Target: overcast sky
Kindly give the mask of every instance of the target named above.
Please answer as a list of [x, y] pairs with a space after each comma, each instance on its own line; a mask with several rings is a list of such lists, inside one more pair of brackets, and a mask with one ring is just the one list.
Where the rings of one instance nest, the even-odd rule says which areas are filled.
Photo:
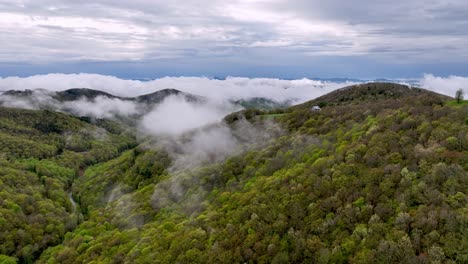
[[291, 78], [311, 77], [398, 78], [421, 77], [425, 73], [441, 76], [455, 75], [468, 77], [468, 0], [362, 0], [358, 1], [318, 0], [235, 0], [225, 1], [187, 0], [181, 1], [135, 0], [131, 1], [97, 0], [66, 1], [54, 0], [0, 0], [0, 76], [23, 76], [52, 73], [76, 73], [85, 72], [112, 75], [124, 78], [133, 78], [171, 76], [234, 76]]

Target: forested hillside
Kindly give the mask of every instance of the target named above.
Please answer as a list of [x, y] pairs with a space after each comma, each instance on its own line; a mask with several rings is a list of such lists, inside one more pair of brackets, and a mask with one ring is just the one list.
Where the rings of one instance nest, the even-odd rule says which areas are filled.
[[[0, 175], [0, 255], [0, 262], [43, 263], [468, 263], [468, 105], [448, 103], [449, 98], [420, 89], [414, 89], [391, 84], [372, 84], [345, 88], [302, 105], [280, 110], [246, 110], [226, 117], [227, 127], [246, 121], [255, 127], [276, 126], [283, 130], [260, 144], [252, 144], [223, 161], [184, 169], [175, 168], [172, 154], [167, 148], [155, 147], [146, 140], [135, 143], [133, 136], [110, 121], [92, 122], [53, 112], [0, 109], [1, 160]], [[311, 111], [310, 106], [322, 105], [322, 111]], [[70, 193], [75, 200], [68, 199]]]
[[0, 108], [0, 245], [0, 262], [8, 260], [2, 256], [7, 255], [24, 263], [28, 263], [39, 257], [42, 251], [48, 247], [61, 243], [66, 232], [71, 231], [83, 220], [77, 209], [78, 205], [74, 204], [70, 190], [72, 183], [82, 172], [87, 166], [117, 157], [121, 151], [135, 146], [135, 140], [133, 136], [123, 131], [115, 130], [115, 124], [109, 121], [98, 121], [102, 127], [94, 125], [64, 114], [47, 111], [35, 111], [6, 108]]

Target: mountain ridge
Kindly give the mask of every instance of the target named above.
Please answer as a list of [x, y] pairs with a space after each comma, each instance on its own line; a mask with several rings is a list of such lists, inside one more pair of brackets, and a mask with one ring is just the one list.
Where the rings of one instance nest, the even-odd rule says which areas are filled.
[[[453, 106], [444, 101], [447, 97], [428, 92], [379, 84], [390, 89], [381, 93], [364, 86], [331, 93], [302, 105], [285, 109], [265, 111], [254, 109], [244, 111], [256, 117], [233, 124], [243, 139], [260, 134], [268, 136], [216, 163], [211, 162], [182, 171], [174, 170], [175, 155], [184, 149], [197, 150], [196, 160], [205, 146], [223, 143], [224, 139], [208, 134], [203, 135], [203, 146], [189, 143], [190, 137], [179, 138], [177, 144], [169, 148], [159, 147], [131, 133], [114, 121], [91, 123], [85, 119], [51, 111], [0, 108], [0, 228], [4, 235], [0, 236], [0, 262], [20, 263], [280, 263], [427, 263], [444, 260], [448, 263], [464, 263], [468, 260], [466, 231], [468, 150], [467, 124], [468, 105]], [[321, 111], [310, 111], [309, 104], [328, 103]]]
[[10, 90], [4, 91], [1, 95], [20, 97], [24, 97], [33, 96], [36, 91], [42, 91], [50, 93], [54, 99], [63, 102], [78, 100], [84, 98], [89, 100], [93, 100], [100, 96], [112, 99], [118, 99], [126, 101], [133, 101], [141, 103], [161, 103], [166, 97], [174, 95], [178, 96], [182, 96], [192, 102], [196, 102], [205, 100], [205, 98], [201, 96], [188, 93], [172, 88], [166, 88], [151, 93], [138, 96], [130, 97], [119, 96], [102, 91], [88, 88], [71, 88], [63, 91], [49, 91], [45, 89], [38, 89], [32, 90], [28, 89], [24, 90]]
[[378, 100], [399, 99], [407, 98], [412, 96], [421, 95], [425, 95], [444, 100], [449, 99], [452, 97], [444, 95], [422, 88], [414, 87], [402, 84], [386, 82], [371, 82], [367, 83], [348, 86], [338, 89], [326, 94], [301, 104], [292, 107], [311, 107], [315, 105], [323, 106], [328, 105], [341, 105], [365, 102]]

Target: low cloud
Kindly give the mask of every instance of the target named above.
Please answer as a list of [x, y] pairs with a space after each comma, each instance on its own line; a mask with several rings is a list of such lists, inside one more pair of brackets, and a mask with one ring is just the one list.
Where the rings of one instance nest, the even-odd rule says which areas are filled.
[[[22, 78], [18, 77], [12, 77], [0, 78], [0, 91], [13, 90], [33, 90], [41, 88], [51, 91], [61, 91], [73, 88], [88, 88], [103, 91], [117, 96], [130, 97], [151, 93], [162, 89], [171, 88], [190, 93], [203, 96], [220, 103], [231, 100], [247, 99], [257, 97], [261, 97], [280, 102], [289, 101], [295, 103], [300, 103], [310, 100], [339, 88], [359, 83], [359, 81], [345, 81], [337, 82], [309, 79], [283, 80], [285, 79], [229, 77], [223, 80], [201, 77], [167, 77], [146, 81], [121, 79], [113, 76], [81, 73], [83, 74], [55, 74], [39, 75]], [[468, 92], [468, 77], [455, 76], [441, 77], [427, 74], [415, 82], [420, 86], [442, 94], [453, 96], [456, 90], [461, 88]]]
[[113, 98], [99, 96], [93, 99], [82, 98], [78, 100], [66, 102], [62, 102], [55, 99], [52, 93], [46, 90], [33, 90], [31, 96], [22, 96], [0, 95], [0, 105], [8, 107], [27, 109], [33, 110], [42, 109], [47, 109], [70, 113], [79, 116], [89, 116], [95, 118], [129, 117], [140, 113], [141, 111], [139, 107], [135, 102]]
[[194, 130], [181, 136], [160, 138], [158, 136], [151, 147], [162, 148], [169, 153], [172, 159], [172, 164], [169, 170], [172, 176], [156, 184], [151, 200], [152, 207], [157, 210], [172, 206], [189, 215], [196, 213], [203, 207], [202, 202], [213, 186], [209, 184], [203, 184], [208, 178], [212, 183], [221, 182], [218, 170], [196, 170], [205, 165], [211, 165], [223, 161], [227, 158], [241, 153], [245, 151], [263, 147], [273, 139], [282, 135], [286, 132], [275, 123], [269, 120], [253, 124], [245, 120], [241, 120], [230, 126], [222, 122]]
[[88, 88], [107, 92], [119, 96], [135, 96], [153, 92], [149, 88], [145, 88], [141, 81], [125, 80], [112, 76], [93, 74], [49, 74], [45, 75], [37, 75], [23, 78], [19, 77], [12, 77], [0, 78], [0, 91], [13, 90], [24, 90], [28, 89], [33, 90], [41, 88], [51, 91], [61, 91], [73, 88]]
[[140, 126], [143, 131], [152, 134], [162, 136], [175, 135], [179, 135], [183, 133], [212, 123], [219, 122], [223, 117], [232, 112], [240, 109], [227, 103], [223, 105], [212, 102], [197, 103], [189, 102], [182, 97], [176, 96], [170, 96], [142, 118]]
[[457, 90], [462, 89], [467, 96], [468, 92], [468, 77], [455, 76], [443, 77], [438, 77], [431, 74], [425, 74], [423, 78], [420, 80], [419, 85], [424, 88], [443, 94], [454, 97]]
[[92, 100], [81, 99], [76, 101], [67, 102], [61, 105], [58, 109], [73, 113], [80, 116], [89, 116], [99, 118], [112, 118], [118, 116], [127, 117], [138, 114], [139, 112], [137, 104], [135, 102], [122, 100], [114, 98], [110, 98], [99, 96]]
[[[48, 74], [22, 78], [18, 77], [0, 78], [0, 92], [10, 90], [33, 90], [33, 98], [22, 98], [0, 95], [0, 103], [5, 106], [32, 109], [37, 109], [47, 107], [54, 110], [70, 112], [79, 115], [84, 115], [99, 118], [110, 118], [116, 116], [127, 117], [142, 113], [142, 107], [134, 102], [115, 98], [99, 97], [89, 100], [84, 98], [76, 101], [63, 103], [54, 99], [51, 92], [66, 90], [72, 88], [88, 88], [102, 91], [122, 97], [132, 97], [150, 93], [167, 88], [172, 88], [208, 98], [208, 104], [194, 104], [177, 97], [171, 97], [158, 106], [143, 117], [140, 128], [152, 134], [177, 134], [218, 121], [227, 114], [238, 109], [226, 102], [234, 100], [262, 97], [279, 102], [302, 103], [342, 87], [359, 83], [346, 81], [340, 82], [306, 79], [289, 80], [266, 78], [253, 78], [229, 77], [223, 80], [200, 77], [165, 77], [149, 81], [131, 80], [120, 79], [116, 77], [96, 74]], [[453, 97], [457, 89], [462, 89], [468, 95], [468, 77], [455, 76], [443, 77], [426, 74], [419, 80], [413, 83], [424, 88]]]
[[222, 123], [217, 123], [210, 126], [193, 130], [184, 135], [174, 135], [162, 137], [154, 135], [150, 148], [164, 149], [171, 157], [172, 163], [170, 171], [175, 172], [194, 168], [206, 163], [215, 163], [223, 160], [232, 153], [236, 152], [240, 142], [237, 138], [235, 138], [231, 129]]
[[332, 82], [308, 79], [289, 80], [268, 78], [253, 78], [229, 77], [224, 80], [213, 79], [204, 77], [166, 77], [148, 81], [130, 80], [126, 80], [111, 76], [95, 74], [49, 74], [47, 75], [39, 75], [22, 78], [18, 77], [12, 77], [0, 78], [0, 91], [34, 89], [43, 88], [52, 91], [60, 91], [72, 88], [88, 88], [102, 91], [119, 96], [131, 97], [150, 93], [167, 88], [173, 88], [181, 91], [203, 96], [221, 102], [227, 100], [234, 100], [258, 97], [262, 97], [281, 102], [292, 100], [299, 103], [309, 100], [339, 88], [350, 85], [355, 84], [355, 82]]
[[[190, 195], [185, 195], [191, 186], [197, 186], [201, 180], [197, 174], [192, 172], [194, 168], [219, 162], [237, 153], [260, 146], [284, 133], [280, 127], [272, 121], [266, 121], [253, 124], [243, 119], [230, 126], [222, 122], [223, 117], [232, 112], [240, 109], [228, 102], [232, 100], [262, 97], [281, 102], [288, 101], [299, 103], [310, 100], [339, 88], [354, 84], [356, 82], [331, 82], [307, 79], [291, 80], [260, 78], [246, 78], [230, 77], [224, 80], [220, 80], [201, 77], [166, 77], [150, 81], [124, 80], [116, 77], [93, 74], [50, 74], [25, 78], [9, 77], [0, 79], [0, 91], [33, 89], [33, 96], [20, 98], [0, 94], [0, 103], [6, 106], [34, 109], [47, 107], [62, 111], [99, 118], [111, 118], [117, 116], [129, 117], [136, 115], [140, 117], [135, 122], [140, 136], [146, 141], [149, 148], [164, 149], [171, 156], [172, 164], [169, 170], [172, 176], [157, 184], [152, 199], [152, 205], [156, 209], [172, 204], [179, 204], [183, 210], [190, 214], [197, 211], [206, 192], [201, 186]], [[203, 96], [207, 98], [205, 102], [188, 101], [183, 96], [169, 96], [159, 104], [148, 110], [135, 102], [99, 96], [91, 100], [83, 98], [79, 100], [64, 103], [54, 99], [52, 91], [59, 91], [77, 87], [90, 88], [125, 97], [132, 97], [153, 92], [167, 88], [173, 88], [181, 91]], [[456, 90], [462, 88], [467, 95], [468, 77], [451, 76], [445, 78], [428, 74], [416, 83], [422, 87], [440, 93], [453, 96]], [[131, 198], [116, 203], [120, 211], [127, 213], [133, 206]], [[314, 140], [304, 145], [316, 144]], [[138, 217], [134, 223], [140, 223]], [[215, 172], [212, 177], [217, 177]]]
[[31, 96], [23, 97], [12, 96], [3, 94], [0, 94], [0, 105], [8, 107], [16, 108], [29, 109], [31, 110], [43, 108], [49, 108], [58, 109], [59, 102], [52, 97], [52, 93], [47, 90], [39, 89], [32, 91]]

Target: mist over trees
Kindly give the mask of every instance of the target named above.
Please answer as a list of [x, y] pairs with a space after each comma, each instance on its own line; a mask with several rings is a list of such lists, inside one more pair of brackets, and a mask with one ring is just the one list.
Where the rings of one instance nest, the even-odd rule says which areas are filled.
[[[449, 97], [403, 85], [372, 83], [342, 89], [297, 106], [276, 110], [250, 109], [233, 113], [220, 120], [217, 115], [198, 127], [188, 123], [175, 130], [152, 130], [112, 120], [73, 116], [46, 110], [25, 110], [0, 107], [0, 262], [13, 263], [351, 263], [468, 263], [468, 195], [468, 104], [454, 105]], [[201, 118], [206, 111], [176, 100], [176, 105], [181, 105]], [[155, 114], [148, 123], [160, 124], [161, 115]], [[178, 111], [177, 107], [165, 106], [166, 115]], [[321, 105], [321, 111], [310, 111], [313, 105]]]

